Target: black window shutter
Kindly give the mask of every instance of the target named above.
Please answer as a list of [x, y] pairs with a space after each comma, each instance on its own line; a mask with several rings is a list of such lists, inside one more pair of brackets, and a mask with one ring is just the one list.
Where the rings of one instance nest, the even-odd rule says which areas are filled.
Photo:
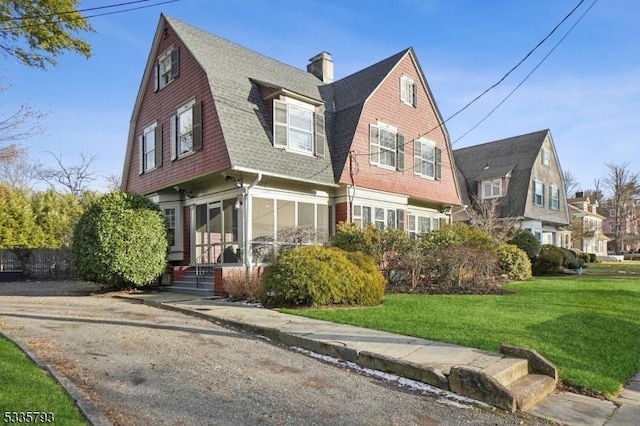
[[154, 92], [157, 92], [159, 89], [159, 63], [157, 63], [154, 67], [154, 77], [153, 75], [154, 81]]
[[196, 151], [201, 150], [203, 142], [202, 139], [202, 122], [201, 105], [201, 101], [196, 101], [192, 107], [193, 119], [193, 134], [192, 132], [193, 140], [193, 150]]
[[396, 141], [396, 169], [399, 171], [404, 171], [405, 156], [404, 155], [404, 143], [405, 139], [403, 134], [397, 134]]
[[315, 128], [315, 155], [319, 157], [324, 157], [325, 155], [326, 134], [325, 133], [325, 118], [324, 114], [318, 112], [314, 114]]
[[172, 115], [170, 118], [170, 137], [171, 157], [171, 161], [175, 160], [177, 157], [177, 115]]
[[413, 88], [413, 106], [416, 107], [417, 107], [418, 95], [418, 86], [414, 81]]
[[442, 151], [441, 149], [436, 147], [435, 150], [435, 180], [441, 180], [442, 178], [442, 165], [441, 163]]
[[155, 167], [160, 167], [162, 164], [163, 155], [162, 150], [162, 126], [157, 126], [155, 129], [155, 149], [154, 153], [155, 157]]
[[380, 149], [379, 146], [379, 128], [373, 125], [370, 125], [370, 162], [374, 164], [378, 164], [379, 162]]
[[178, 46], [171, 51], [171, 72], [172, 78], [174, 78], [178, 77], [180, 71], [179, 48]]
[[144, 172], [144, 160], [145, 162], [144, 153], [144, 137], [145, 136], [141, 135], [138, 137], [139, 161], [139, 174], [143, 174]]

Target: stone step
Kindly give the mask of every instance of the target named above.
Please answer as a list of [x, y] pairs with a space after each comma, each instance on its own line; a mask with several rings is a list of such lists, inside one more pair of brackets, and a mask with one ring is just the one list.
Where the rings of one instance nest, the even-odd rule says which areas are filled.
[[515, 398], [517, 408], [521, 411], [527, 411], [555, 390], [557, 383], [555, 379], [547, 375], [535, 374], [529, 374], [511, 383], [506, 388]]
[[212, 286], [208, 288], [198, 288], [189, 286], [171, 285], [162, 289], [168, 292], [184, 294], [192, 295], [204, 297], [210, 297], [216, 295]]
[[509, 357], [506, 357], [482, 370], [485, 373], [492, 377], [505, 387], [530, 373], [529, 372], [529, 362], [525, 359]]

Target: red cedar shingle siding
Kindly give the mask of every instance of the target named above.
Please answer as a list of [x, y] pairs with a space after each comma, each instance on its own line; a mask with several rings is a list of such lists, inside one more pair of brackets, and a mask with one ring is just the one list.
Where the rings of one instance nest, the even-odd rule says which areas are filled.
[[[171, 46], [180, 47], [180, 74], [175, 80], [157, 92], [154, 91], [153, 70], [145, 88], [142, 101], [136, 123], [136, 129], [128, 174], [127, 190], [143, 194], [147, 194], [205, 174], [229, 168], [230, 163], [206, 75], [190, 53], [181, 43], [172, 30], [168, 27], [168, 37], [161, 36], [156, 58]], [[202, 102], [202, 150], [186, 157], [171, 161], [170, 133], [169, 120], [179, 107], [195, 97]], [[156, 121], [163, 127], [163, 139], [162, 166], [143, 175], [139, 174], [140, 166], [138, 138], [144, 128]]]
[[[438, 118], [428, 97], [426, 88], [422, 87], [418, 72], [409, 54], [402, 60], [370, 98], [363, 109], [351, 149], [357, 153], [356, 159], [360, 169], [355, 178], [356, 184], [361, 187], [397, 193], [430, 200], [441, 203], [459, 204], [451, 164], [443, 130], [438, 127]], [[398, 128], [398, 132], [405, 136], [405, 168], [403, 172], [384, 169], [369, 163], [369, 124], [375, 124], [378, 120]], [[413, 140], [434, 128], [437, 128], [424, 137], [436, 142], [437, 147], [442, 150], [442, 180], [436, 181], [422, 178], [414, 174]], [[400, 78], [403, 74], [410, 76], [418, 86], [417, 107], [405, 105], [400, 100]], [[348, 161], [339, 183], [350, 184]]]
[[342, 222], [346, 222], [349, 220], [348, 209], [348, 203], [344, 202], [346, 203], [337, 203], [335, 207], [335, 216], [336, 224]]

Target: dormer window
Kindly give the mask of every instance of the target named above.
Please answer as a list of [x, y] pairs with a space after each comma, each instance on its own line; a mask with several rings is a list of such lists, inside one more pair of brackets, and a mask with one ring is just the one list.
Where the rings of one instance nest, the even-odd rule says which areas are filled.
[[416, 91], [416, 86], [414, 82], [409, 76], [403, 75], [400, 79], [400, 84], [401, 102], [407, 105], [414, 106], [414, 108], [417, 104], [416, 100], [417, 96]]
[[482, 182], [482, 199], [486, 199], [497, 198], [502, 196], [502, 179], [493, 179], [491, 180], [487, 180]]
[[172, 47], [165, 51], [158, 59], [155, 69], [155, 90], [157, 91], [162, 89], [172, 82], [179, 74], [179, 48], [174, 48]]
[[303, 102], [288, 98], [284, 101], [280, 100], [274, 100], [274, 146], [289, 151], [309, 155], [324, 156], [324, 147], [326, 142], [324, 114], [316, 111], [314, 106]]

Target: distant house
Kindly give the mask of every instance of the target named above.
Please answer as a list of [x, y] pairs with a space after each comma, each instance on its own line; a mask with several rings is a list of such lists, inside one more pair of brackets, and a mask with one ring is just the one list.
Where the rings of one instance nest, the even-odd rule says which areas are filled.
[[448, 221], [451, 208], [461, 203], [449, 137], [413, 48], [409, 48], [335, 82], [331, 55], [324, 52], [312, 58], [305, 71], [277, 61], [162, 14], [154, 38], [132, 114], [123, 174], [123, 189], [146, 195], [161, 207], [169, 223], [172, 239], [170, 258], [174, 266], [213, 265], [217, 267], [239, 265], [248, 266], [267, 262], [282, 246], [325, 242], [340, 221], [403, 229], [409, 233], [427, 232]]
[[[567, 228], [570, 223], [567, 200], [561, 168], [550, 131], [544, 130], [532, 133], [454, 150], [454, 157], [460, 176], [462, 197], [468, 209], [473, 208], [475, 203], [495, 199], [498, 203], [498, 214], [500, 218], [518, 219], [522, 228], [529, 231], [536, 236], [540, 243], [554, 245], [567, 248], [571, 246], [570, 232]], [[470, 220], [460, 209], [455, 215], [454, 220]]]
[[607, 245], [607, 250], [609, 254], [620, 254], [640, 251], [640, 228], [638, 219], [640, 216], [640, 204], [636, 201], [623, 206], [618, 209], [624, 213], [619, 221], [616, 218], [616, 210], [611, 200], [605, 199], [598, 209], [599, 213], [604, 217], [602, 224], [603, 233], [609, 238]]
[[572, 221], [572, 248], [588, 253], [593, 253], [599, 256], [607, 256], [607, 242], [611, 240], [603, 233], [603, 222], [606, 218], [598, 212], [599, 205], [597, 200], [592, 200], [582, 192], [577, 192], [573, 198], [568, 199], [569, 210]]

